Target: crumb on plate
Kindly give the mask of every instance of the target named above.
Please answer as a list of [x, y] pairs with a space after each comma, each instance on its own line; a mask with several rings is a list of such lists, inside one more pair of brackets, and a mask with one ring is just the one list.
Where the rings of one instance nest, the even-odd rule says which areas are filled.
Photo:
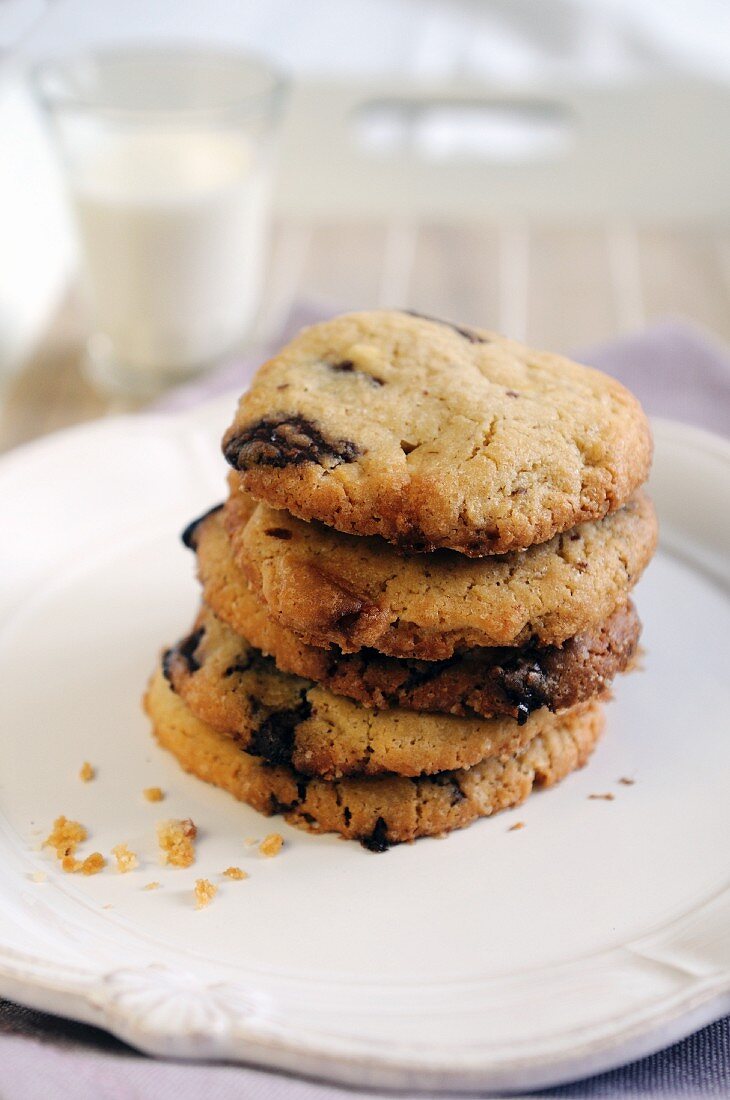
[[125, 843], [120, 843], [113, 847], [111, 851], [115, 858], [117, 871], [121, 873], [126, 873], [131, 871], [139, 866], [139, 861], [136, 853], [132, 852]]
[[159, 822], [157, 826], [157, 835], [163, 863], [170, 866], [184, 868], [190, 866], [195, 860], [195, 847], [194, 842], [197, 835], [197, 827], [191, 819], [171, 819]]
[[160, 882], [155, 880], [148, 883], [142, 888], [146, 891], [154, 890], [160, 888]]
[[590, 800], [596, 800], [613, 801], [615, 798], [615, 794], [608, 792], [606, 793], [594, 793], [589, 795], [588, 798]]
[[523, 829], [525, 826], [525, 821], [518, 821], [509, 827], [508, 831], [515, 831]]
[[259, 846], [259, 851], [261, 855], [269, 858], [278, 855], [284, 845], [284, 840], [280, 833], [271, 833], [266, 836]]
[[44, 883], [47, 879], [47, 875], [45, 871], [40, 870], [31, 873], [29, 877], [33, 882], [38, 883]]
[[143, 789], [143, 795], [146, 800], [150, 802], [159, 802], [163, 800], [164, 794], [160, 787], [156, 786]]
[[106, 865], [106, 860], [100, 852], [93, 852], [82, 860], [74, 858], [76, 856], [66, 856], [61, 861], [62, 870], [67, 873], [81, 873], [87, 876], [93, 875], [99, 873]]
[[88, 835], [87, 829], [81, 823], [68, 819], [62, 814], [54, 822], [52, 831], [43, 842], [43, 846], [49, 846], [55, 849], [56, 856], [61, 860], [74, 855], [79, 843], [87, 839]]
[[79, 772], [79, 778], [85, 783], [86, 783], [94, 779], [96, 775], [96, 771], [89, 761], [84, 761]]
[[249, 877], [247, 872], [237, 866], [230, 866], [222, 872], [223, 876], [233, 880], [243, 880]]
[[631, 778], [627, 777], [620, 777], [618, 781], [621, 785], [627, 786], [631, 786], [635, 784], [635, 780]]
[[207, 907], [216, 895], [218, 887], [205, 878], [196, 879], [194, 891], [195, 903], [195, 909], [201, 909]]

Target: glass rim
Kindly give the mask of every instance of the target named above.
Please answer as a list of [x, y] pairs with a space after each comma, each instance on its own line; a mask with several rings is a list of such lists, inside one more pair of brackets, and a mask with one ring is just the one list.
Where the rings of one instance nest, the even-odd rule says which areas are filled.
[[[281, 69], [255, 52], [221, 49], [213, 45], [203, 47], [172, 43], [163, 45], [133, 45], [95, 48], [76, 52], [62, 53], [43, 59], [30, 66], [28, 74], [31, 85], [41, 104], [51, 113], [65, 111], [94, 114], [114, 119], [131, 121], [162, 120], [168, 121], [215, 117], [242, 111], [252, 114], [268, 109], [273, 116], [277, 113], [290, 86], [290, 79]], [[197, 58], [209, 61], [223, 61], [256, 67], [262, 79], [261, 88], [242, 95], [222, 98], [220, 102], [202, 105], [187, 104], [179, 107], [157, 106], [129, 106], [104, 103], [87, 94], [77, 93], [63, 86], [63, 76], [86, 62], [104, 63], [132, 60], [136, 58], [148, 61], [157, 58], [184, 62]], [[59, 77], [57, 87], [50, 88], [48, 82]]]

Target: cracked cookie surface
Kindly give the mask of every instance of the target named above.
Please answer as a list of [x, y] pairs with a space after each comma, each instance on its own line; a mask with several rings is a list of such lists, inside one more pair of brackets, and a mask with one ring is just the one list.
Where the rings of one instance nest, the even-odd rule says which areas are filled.
[[616, 380], [559, 356], [533, 350], [492, 333], [398, 311], [375, 311], [344, 315], [304, 330], [258, 372], [223, 440], [224, 454], [253, 496], [305, 518], [357, 535], [379, 535], [398, 546], [424, 551], [447, 547], [475, 557], [521, 549], [619, 508], [648, 476], [652, 447], [649, 425], [637, 400]]
[[380, 852], [392, 844], [432, 835], [441, 835], [525, 800], [535, 786], [550, 786], [586, 762], [603, 729], [603, 712], [599, 703], [551, 717], [546, 725], [518, 754], [502, 759], [493, 757], [474, 767], [413, 778], [388, 776], [330, 781], [305, 776], [284, 765], [270, 764], [243, 751], [234, 740], [196, 718], [157, 670], [144, 699], [157, 741], [174, 755], [185, 770], [210, 783], [222, 787], [263, 814], [283, 813], [290, 823], [315, 832], [335, 832]]
[[532, 645], [522, 648], [482, 647], [459, 653], [441, 662], [388, 657], [370, 648], [351, 654], [307, 644], [293, 632], [274, 621], [247, 584], [244, 576], [232, 558], [229, 543], [220, 518], [208, 517], [201, 525], [198, 543], [198, 567], [206, 603], [233, 632], [275, 659], [278, 669], [317, 682], [336, 694], [347, 696], [368, 707], [407, 709], [489, 717], [505, 714], [522, 721], [531, 711], [546, 706], [552, 710], [570, 707], [606, 689], [617, 673], [629, 667], [636, 651], [640, 630], [639, 616], [631, 603], [618, 607], [607, 620], [565, 642], [562, 647]]
[[[338, 647], [347, 654], [369, 647], [389, 656], [441, 661], [464, 649], [482, 646], [560, 645], [569, 638], [605, 621], [626, 599], [655, 550], [657, 530], [653, 506], [641, 491], [619, 511], [521, 552], [475, 560], [446, 550], [427, 555], [406, 554], [376, 538], [356, 538], [315, 523], [309, 524], [253, 500], [241, 491], [233, 491], [221, 512], [211, 517], [227, 529], [235, 561], [266, 607], [269, 617], [313, 646]], [[226, 595], [221, 594], [215, 610], [237, 630], [238, 623], [221, 609]], [[199, 545], [198, 554], [203, 576], [203, 555]], [[221, 542], [217, 554], [226, 555]], [[235, 584], [228, 591], [234, 600]]]

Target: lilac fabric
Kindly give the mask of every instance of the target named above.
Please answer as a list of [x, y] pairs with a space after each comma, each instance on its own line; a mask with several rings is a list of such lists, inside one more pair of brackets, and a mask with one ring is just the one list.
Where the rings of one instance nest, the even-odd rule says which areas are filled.
[[[4, 1100], [54, 1100], [58, 1097], [71, 1097], [75, 1100], [169, 1100], [239, 1100], [347, 1100], [358, 1093], [245, 1067], [190, 1065], [147, 1059], [100, 1031], [0, 1001], [0, 1097]], [[730, 353], [713, 338], [683, 323], [668, 320], [636, 335], [577, 353], [578, 358], [618, 377], [636, 393], [650, 414], [682, 420], [730, 436]], [[727, 1017], [662, 1052], [609, 1073], [532, 1095], [569, 1098], [628, 1097], [730, 1097], [730, 1021]], [[270, 349], [262, 348], [258, 354], [224, 368], [217, 374], [168, 395], [157, 407], [175, 410], [188, 409], [211, 396], [227, 392], [240, 393]], [[325, 317], [327, 310], [303, 306], [294, 310], [277, 345], [303, 325]]]

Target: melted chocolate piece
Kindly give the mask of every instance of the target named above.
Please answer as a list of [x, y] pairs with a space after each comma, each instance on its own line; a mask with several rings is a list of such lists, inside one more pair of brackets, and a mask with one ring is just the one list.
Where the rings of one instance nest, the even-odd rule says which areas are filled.
[[303, 693], [302, 701], [295, 707], [271, 712], [253, 734], [246, 751], [252, 755], [260, 757], [269, 763], [280, 765], [291, 765], [296, 727], [310, 716], [311, 706]]
[[516, 717], [519, 725], [524, 725], [531, 713], [544, 706], [550, 706], [552, 696], [548, 674], [532, 653], [523, 652], [493, 670], [492, 675], [502, 688], [507, 698], [516, 708]]
[[265, 530], [264, 535], [284, 541], [292, 540], [292, 532], [288, 529], [284, 528], [271, 528]]
[[372, 852], [381, 853], [387, 851], [391, 844], [387, 837], [387, 824], [383, 818], [379, 817], [371, 834], [360, 838], [360, 842], [363, 847]]
[[174, 691], [174, 686], [171, 669], [171, 664], [175, 651], [174, 649], [168, 647], [163, 654], [161, 663], [162, 667], [163, 675]]
[[488, 338], [483, 336], [468, 328], [457, 325], [451, 322], [409, 309], [402, 311], [408, 315], [442, 325], [451, 329], [471, 343], [478, 344], [482, 344], [491, 342]]
[[195, 653], [205, 633], [205, 627], [200, 627], [193, 632], [177, 644], [173, 651], [178, 655], [186, 662], [188, 669], [191, 673], [199, 670], [201, 666], [200, 662], [196, 658]]
[[296, 415], [278, 414], [264, 418], [229, 438], [224, 444], [223, 452], [226, 459], [233, 468], [242, 471], [258, 466], [272, 466], [276, 468], [311, 463], [330, 469], [343, 463], [353, 462], [362, 451], [351, 441], [328, 439], [313, 422]]
[[192, 550], [196, 550], [196, 533], [199, 526], [203, 521], [223, 508], [223, 503], [214, 506], [188, 524], [181, 534], [181, 541], [185, 547]]
[[269, 794], [269, 801], [270, 809], [272, 814], [286, 814], [291, 812], [297, 807], [297, 802], [286, 803], [279, 800], [274, 794]]

